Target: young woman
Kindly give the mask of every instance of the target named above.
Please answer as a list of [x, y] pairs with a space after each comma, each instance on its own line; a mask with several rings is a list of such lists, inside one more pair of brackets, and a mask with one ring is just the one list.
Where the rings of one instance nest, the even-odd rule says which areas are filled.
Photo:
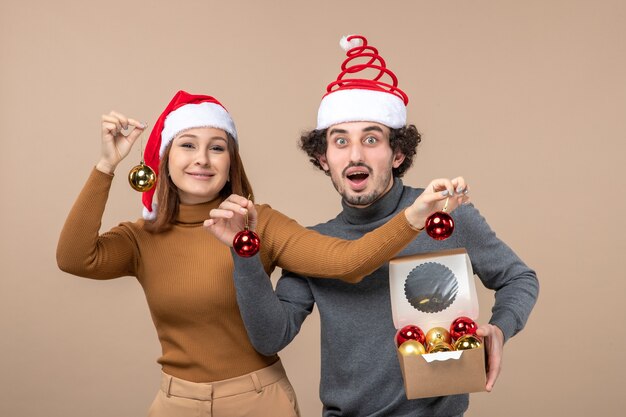
[[[277, 356], [264, 356], [255, 351], [249, 341], [238, 309], [233, 281], [233, 263], [230, 250], [202, 227], [211, 210], [238, 204], [240, 214], [248, 210], [240, 197], [230, 195], [252, 196], [252, 191], [239, 156], [237, 133], [229, 114], [217, 100], [209, 96], [191, 95], [181, 91], [174, 97], [153, 128], [144, 153], [146, 164], [158, 171], [156, 191], [157, 205], [152, 202], [153, 192], [144, 193], [144, 220], [125, 222], [105, 233], [98, 234], [115, 168], [128, 154], [133, 144], [147, 126], [114, 111], [102, 117], [102, 145], [101, 156], [67, 218], [57, 247], [57, 263], [62, 270], [80, 276], [99, 280], [134, 275], [143, 287], [162, 348], [162, 356], [158, 359], [163, 371], [161, 388], [149, 412], [149, 416], [190, 416], [209, 411], [215, 416], [298, 416], [299, 412], [295, 395]], [[415, 238], [425, 220], [424, 201], [442, 200], [434, 191], [419, 199], [410, 207], [384, 226], [356, 241], [345, 241], [320, 235], [303, 227], [266, 205], [251, 206], [251, 224], [261, 238], [260, 256], [267, 273], [279, 266], [301, 274], [357, 280], [375, 270]], [[133, 128], [127, 136], [121, 132]]]

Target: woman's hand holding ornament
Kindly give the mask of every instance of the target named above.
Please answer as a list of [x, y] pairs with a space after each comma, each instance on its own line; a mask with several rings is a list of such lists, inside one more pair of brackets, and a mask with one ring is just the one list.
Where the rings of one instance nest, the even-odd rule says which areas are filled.
[[246, 229], [254, 231], [257, 224], [257, 213], [253, 202], [246, 198], [236, 194], [232, 194], [220, 204], [218, 208], [211, 210], [209, 214], [211, 218], [204, 222], [204, 226], [212, 233], [223, 243], [229, 247], [233, 247], [233, 241], [237, 233]]
[[[102, 172], [109, 174], [113, 174], [117, 166], [129, 153], [133, 145], [136, 140], [146, 128], [144, 124], [112, 110], [109, 114], [102, 116], [102, 139], [101, 156], [96, 168]], [[123, 132], [131, 127], [135, 128], [126, 135]]]
[[463, 177], [457, 177], [451, 180], [446, 178], [436, 179], [430, 182], [421, 195], [417, 198], [413, 204], [406, 209], [405, 214], [411, 226], [417, 230], [423, 230], [425, 227], [430, 236], [441, 241], [451, 235], [454, 225], [452, 219], [448, 214], [461, 204], [468, 204], [470, 200], [468, 194], [469, 189]]

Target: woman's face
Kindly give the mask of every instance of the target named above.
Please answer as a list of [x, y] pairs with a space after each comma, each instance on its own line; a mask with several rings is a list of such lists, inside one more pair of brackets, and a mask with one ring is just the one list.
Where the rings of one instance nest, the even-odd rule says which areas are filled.
[[181, 204], [198, 204], [210, 201], [216, 198], [229, 179], [230, 157], [227, 146], [228, 138], [224, 130], [213, 128], [192, 128], [182, 132], [173, 139], [169, 155], [168, 166], [169, 174], [171, 179], [178, 189]]

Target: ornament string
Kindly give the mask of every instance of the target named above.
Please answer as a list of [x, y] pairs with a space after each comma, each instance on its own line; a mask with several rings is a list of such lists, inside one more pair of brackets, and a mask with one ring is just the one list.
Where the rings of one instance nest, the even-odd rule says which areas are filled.
[[[244, 219], [245, 224], [244, 229], [236, 234], [233, 240], [233, 248], [238, 255], [244, 257], [248, 257], [252, 256], [258, 252], [260, 247], [260, 238], [254, 231], [249, 230], [249, 224], [248, 211], [245, 212]], [[248, 200], [253, 196], [249, 193]]]
[[143, 147], [143, 132], [141, 132], [139, 137], [140, 143], [139, 151], [140, 155], [140, 164], [144, 165], [145, 164], [144, 160]]
[[[245, 215], [244, 220], [245, 223], [244, 228], [245, 230], [249, 230], [249, 222], [248, 215], [248, 211], [247, 209]], [[249, 201], [252, 195], [250, 194], [249, 193], [247, 198]]]
[[156, 185], [156, 172], [149, 166], [145, 165], [143, 154], [143, 137], [141, 132], [139, 136], [140, 144], [139, 150], [140, 154], [140, 164], [133, 167], [130, 171], [128, 177], [129, 183], [134, 190], [141, 192], [145, 192], [150, 190]]

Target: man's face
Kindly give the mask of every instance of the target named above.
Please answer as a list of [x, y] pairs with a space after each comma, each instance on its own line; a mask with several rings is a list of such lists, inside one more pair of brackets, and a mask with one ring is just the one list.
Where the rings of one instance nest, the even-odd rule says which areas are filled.
[[393, 186], [392, 169], [400, 166], [404, 159], [404, 155], [398, 152], [394, 154], [390, 146], [389, 139], [390, 129], [384, 125], [373, 122], [350, 122], [333, 125], [327, 129], [327, 149], [326, 154], [319, 157], [319, 161], [323, 169], [330, 173], [333, 185], [348, 205], [359, 207], [369, 206], [387, 192]]

